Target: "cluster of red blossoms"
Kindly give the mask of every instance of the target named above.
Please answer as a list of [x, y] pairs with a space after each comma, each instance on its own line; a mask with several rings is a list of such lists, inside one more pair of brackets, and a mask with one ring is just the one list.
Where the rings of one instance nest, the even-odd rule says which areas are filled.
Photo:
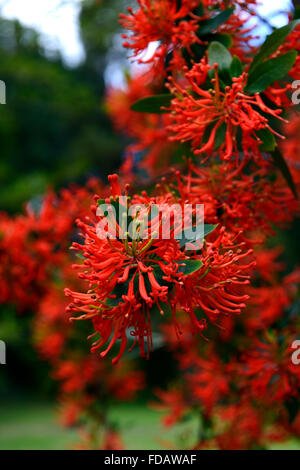
[[[206, 236], [204, 246], [196, 252], [184, 251], [183, 260], [194, 259], [201, 261], [201, 267], [191, 275], [174, 280], [174, 285], [168, 285], [168, 300], [173, 316], [160, 318], [161, 330], [169, 349], [179, 365], [178, 380], [169, 389], [154, 391], [162, 403], [154, 405], [168, 412], [164, 420], [166, 426], [191, 419], [191, 427], [197, 415], [201, 425], [192, 439], [185, 441], [186, 448], [250, 449], [267, 447], [272, 442], [283, 441], [300, 434], [300, 371], [298, 363], [292, 360], [295, 340], [299, 339], [299, 267], [286, 259], [284, 246], [276, 246], [278, 233], [285, 233], [299, 214], [299, 111], [292, 101], [293, 80], [299, 80], [299, 23], [287, 14], [288, 26], [276, 31], [259, 48], [254, 23], [256, 2], [222, 1], [168, 2], [154, 1], [136, 1], [136, 8], [121, 16], [121, 23], [127, 29], [125, 47], [132, 50], [135, 60], [148, 66], [128, 80], [126, 90], [108, 90], [107, 108], [118, 131], [125, 133], [131, 138], [122, 169], [122, 177], [135, 184], [137, 180], [146, 181], [145, 174], [150, 178], [147, 193], [180, 203], [204, 204], [205, 224], [218, 227]], [[196, 331], [190, 307], [201, 326], [205, 325], [207, 342]], [[158, 312], [151, 307], [156, 294], [152, 286], [149, 297], [150, 318], [153, 323]], [[122, 104], [127, 100], [127, 111], [122, 113], [117, 93], [122, 93]], [[222, 248], [216, 259], [215, 245], [220, 239]], [[231, 256], [230, 273], [225, 259]], [[223, 268], [214, 269], [217, 258]], [[182, 334], [178, 342], [178, 323]], [[282, 244], [289, 242], [281, 235]], [[246, 286], [250, 274], [250, 287]]]
[[[84, 217], [90, 213], [90, 201], [95, 191], [105, 194], [106, 190], [97, 180], [90, 180], [85, 187], [73, 187], [61, 191], [58, 196], [51, 192], [46, 194], [40, 204], [34, 208], [28, 204], [24, 215], [14, 217], [2, 214], [0, 220], [1, 293], [0, 298], [1, 305], [14, 306], [19, 315], [18, 322], [22, 322], [24, 316], [32, 316], [32, 341], [41, 359], [49, 362], [51, 378], [57, 383], [60, 420], [63, 425], [77, 427], [82, 437], [80, 448], [107, 449], [123, 448], [122, 440], [115, 425], [108, 417], [109, 406], [112, 401], [130, 401], [144, 385], [144, 373], [135, 369], [134, 361], [124, 360], [121, 367], [111, 370], [111, 362], [100, 361], [96, 354], [90, 354], [81, 336], [87, 336], [89, 330], [83, 328], [81, 333], [73, 329], [65, 310], [69, 302], [64, 293], [64, 286], [69, 284], [74, 290], [83, 288], [70, 265], [69, 245], [77, 234], [75, 221], [77, 217]], [[105, 402], [105, 408], [98, 410], [100, 402]]]
[[284, 441], [291, 437], [299, 437], [300, 433], [299, 420], [300, 416], [299, 407], [300, 367], [291, 359], [296, 350], [293, 345], [299, 334], [299, 325], [297, 305], [298, 287], [300, 280], [299, 269], [281, 279], [284, 266], [278, 259], [281, 249], [258, 249], [255, 281], [261, 285], [250, 290], [250, 298], [246, 311], [234, 321], [229, 317], [223, 325], [224, 329], [207, 344], [200, 343], [195, 336], [186, 335], [178, 347], [173, 331], [169, 326], [163, 328], [163, 332], [170, 349], [178, 361], [180, 373], [180, 381], [168, 390], [156, 390], [157, 397], [161, 402], [154, 407], [166, 412], [163, 422], [168, 427], [182, 421], [191, 423], [197, 414], [199, 418], [200, 432], [194, 434], [186, 443], [187, 447], [199, 449], [215, 448], [224, 449], [240, 449], [267, 448], [270, 444]]
[[[190, 71], [185, 66], [186, 89], [172, 80], [171, 93], [177, 97], [172, 100], [170, 111], [172, 111], [171, 118], [173, 122], [169, 127], [170, 132], [174, 135], [170, 138], [181, 142], [190, 141], [195, 155], [203, 155], [212, 156], [217, 153], [224, 160], [230, 160], [234, 157], [239, 161], [239, 152], [237, 140], [237, 131], [241, 130], [241, 142], [245, 165], [249, 157], [260, 157], [259, 145], [263, 142], [257, 135], [258, 131], [267, 130], [280, 137], [282, 137], [270, 127], [269, 120], [270, 116], [283, 120], [281, 116], [282, 109], [272, 109], [264, 103], [259, 93], [256, 93], [252, 96], [245, 93], [248, 76], [245, 71], [238, 77], [232, 77], [232, 87], [228, 86], [222, 91], [218, 72], [219, 64], [211, 66], [204, 57], [201, 62], [194, 65]], [[212, 81], [213, 89], [206, 90], [201, 87], [207, 80], [209, 72], [214, 70], [215, 77]], [[224, 141], [217, 147], [216, 142], [217, 132], [223, 129]], [[209, 138], [203, 143], [203, 138], [207, 129], [209, 129]]]
[[[176, 319], [176, 310], [183, 309], [190, 318], [194, 329], [202, 334], [207, 327], [207, 322], [217, 323], [223, 315], [239, 314], [249, 296], [241, 292], [243, 286], [249, 284], [249, 273], [255, 262], [251, 259], [252, 249], [245, 248], [245, 243], [236, 241], [237, 236], [233, 237], [226, 233], [225, 227], [217, 228], [205, 240], [201, 251], [195, 247], [187, 251], [176, 238], [176, 223], [174, 222], [170, 231], [170, 238], [159, 238], [159, 226], [164, 224], [164, 219], [157, 216], [157, 221], [151, 220], [157, 228], [157, 238], [151, 234], [148, 226], [143, 229], [149, 231], [149, 236], [143, 237], [141, 224], [154, 205], [162, 205], [166, 213], [176, 202], [180, 206], [187, 202], [166, 189], [160, 195], [150, 197], [145, 193], [131, 197], [128, 209], [133, 205], [144, 205], [146, 214], [137, 213], [133, 220], [133, 230], [137, 227], [137, 237], [122, 232], [122, 220], [117, 223], [118, 230], [115, 238], [106, 237], [100, 238], [97, 229], [97, 224], [104, 216], [98, 215], [94, 224], [88, 219], [87, 223], [77, 222], [84, 235], [84, 244], [73, 243], [73, 248], [81, 251], [84, 259], [83, 265], [74, 266], [85, 270], [78, 274], [80, 278], [88, 281], [89, 291], [83, 294], [66, 289], [66, 294], [73, 299], [67, 310], [80, 313], [79, 319], [92, 319], [96, 332], [101, 336], [94, 344], [92, 350], [100, 349], [109, 341], [108, 347], [101, 353], [101, 358], [106, 355], [118, 339], [121, 339], [120, 352], [113, 362], [117, 362], [125, 351], [130, 336], [139, 344], [142, 357], [145, 353], [144, 339], [146, 338], [147, 357], [152, 346], [151, 322], [157, 313], [163, 315], [165, 309], [169, 309], [172, 313], [177, 335], [180, 336], [180, 328]], [[119, 203], [123, 198], [116, 174], [110, 177], [112, 196], [106, 201]], [[194, 312], [199, 308], [202, 312], [200, 319]]]
[[[164, 74], [170, 70], [180, 70], [180, 65], [184, 64], [184, 52], [187, 51], [193, 58], [195, 47], [207, 44], [207, 40], [201, 31], [210, 32], [208, 25], [212, 18], [216, 18], [221, 12], [225, 21], [215, 22], [212, 29], [220, 34], [232, 34], [232, 50], [243, 58], [247, 49], [253, 49], [249, 43], [251, 29], [246, 23], [253, 14], [252, 7], [256, 4], [255, 0], [250, 2], [214, 0], [210, 1], [192, 0], [182, 0], [178, 2], [174, 0], [137, 0], [137, 9], [128, 8], [128, 14], [120, 14], [120, 21], [124, 28], [130, 32], [122, 35], [126, 40], [123, 46], [133, 51], [133, 56], [137, 57], [139, 64], [151, 63], [159, 73]], [[151, 57], [147, 58], [148, 47], [152, 43], [157, 45]], [[166, 57], [170, 55], [170, 64], [166, 69], [165, 64]]]
[[[266, 448], [270, 443], [300, 436], [300, 367], [294, 345], [300, 334], [299, 311], [300, 268], [286, 254], [289, 229], [299, 213], [299, 114], [291, 99], [292, 80], [299, 79], [299, 23], [287, 14], [288, 26], [274, 32], [260, 47], [254, 47], [255, 25], [249, 28], [249, 19], [255, 19], [256, 1], [139, 0], [120, 19], [127, 32], [125, 45], [138, 63], [144, 63], [140, 71], [127, 80], [127, 90], [108, 89], [106, 107], [117, 129], [131, 139], [119, 175], [109, 176], [109, 187], [90, 184], [88, 188], [66, 190], [58, 197], [49, 194], [39, 210], [13, 220], [4, 214], [0, 219], [0, 248], [1, 272], [5, 281], [0, 288], [1, 303], [16, 303], [20, 310], [27, 310], [34, 305], [34, 339], [41, 356], [51, 362], [53, 379], [59, 381], [64, 420], [69, 424], [82, 422], [85, 448], [120, 448], [122, 444], [117, 431], [107, 418], [106, 409], [111, 396], [120, 400], [132, 398], [143, 386], [143, 373], [137, 370], [128, 353], [137, 345], [140, 356], [150, 358], [158, 337], [177, 367], [177, 376], [169, 387], [153, 391], [161, 403], [153, 405], [168, 412], [163, 421], [166, 425], [199, 420], [194, 437], [179, 442], [187, 448], [242, 449]], [[204, 230], [199, 238], [192, 240], [181, 237], [176, 212], [189, 208], [185, 221], [191, 229], [197, 229], [197, 205], [204, 205]], [[86, 335], [92, 340], [91, 353], [87, 351]], [[155, 213], [155, 207], [164, 207], [162, 212]], [[163, 236], [167, 226], [169, 237]], [[66, 249], [72, 242], [72, 252]]]

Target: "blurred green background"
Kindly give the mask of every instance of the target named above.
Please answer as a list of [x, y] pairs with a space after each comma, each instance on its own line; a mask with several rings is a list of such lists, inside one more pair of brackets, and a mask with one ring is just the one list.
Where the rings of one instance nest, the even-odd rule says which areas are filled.
[[[124, 145], [120, 137], [113, 134], [111, 123], [102, 108], [102, 103], [105, 89], [104, 74], [110, 61], [124, 58], [124, 53], [113, 44], [118, 27], [118, 13], [125, 3], [120, 0], [111, 0], [102, 4], [93, 0], [84, 0], [81, 4], [79, 17], [80, 37], [84, 50], [84, 60], [75, 67], [66, 66], [60, 51], [47, 51], [38, 32], [16, 21], [0, 17], [0, 77], [6, 84], [6, 105], [1, 105], [0, 124], [1, 155], [0, 160], [0, 210], [13, 214], [21, 212], [25, 203], [42, 194], [49, 186], [58, 189], [72, 182], [83, 184], [92, 175], [103, 179], [118, 168]], [[0, 449], [41, 448], [49, 449], [64, 448], [79, 440], [75, 432], [67, 432], [56, 423], [55, 396], [55, 383], [49, 378], [49, 368], [46, 363], [39, 360], [30, 342], [30, 318], [20, 318], [13, 308], [0, 306], [0, 337], [7, 343], [7, 365], [0, 365]]]
[[109, 120], [102, 110], [101, 103], [104, 92], [104, 71], [116, 52], [113, 42], [118, 25], [118, 14], [122, 2], [115, 0], [101, 4], [93, 0], [83, 2], [79, 19], [81, 40], [84, 47], [85, 60], [78, 67], [69, 68], [65, 66], [59, 50], [49, 58], [46, 50], [42, 47], [38, 33], [16, 21], [0, 18], [0, 69], [1, 79], [7, 84], [7, 105], [2, 107], [0, 115], [0, 132], [1, 148], [0, 171], [0, 209], [12, 212], [19, 210], [24, 202], [43, 192], [49, 184], [57, 188], [71, 181], [82, 182], [89, 176], [93, 175], [103, 177], [118, 167], [123, 145], [119, 138], [113, 136]]

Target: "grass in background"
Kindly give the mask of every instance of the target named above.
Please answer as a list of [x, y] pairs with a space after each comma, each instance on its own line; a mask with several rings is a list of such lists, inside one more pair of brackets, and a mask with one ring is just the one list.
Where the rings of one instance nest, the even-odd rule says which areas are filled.
[[[57, 419], [56, 406], [48, 403], [19, 402], [15, 403], [10, 402], [0, 404], [0, 450], [52, 450], [69, 449], [80, 442], [80, 437], [75, 429], [66, 429], [60, 426]], [[160, 421], [162, 414], [146, 407], [141, 404], [122, 404], [114, 407], [110, 414], [112, 420], [118, 424], [121, 431], [125, 448], [129, 450], [137, 449], [155, 450], [174, 447], [176, 442], [180, 445], [181, 440], [191, 439], [196, 433], [197, 422], [178, 425], [170, 430], [166, 430], [161, 426]]]
[[[69, 449], [80, 442], [80, 437], [75, 429], [66, 429], [60, 426], [57, 420], [56, 406], [54, 404], [44, 403], [21, 402], [15, 403], [10, 402], [0, 404], [0, 450], [54, 450]], [[123, 404], [115, 406], [110, 415], [112, 420], [119, 424], [122, 433], [123, 441], [127, 450], [159, 450], [165, 448], [184, 448], [187, 443], [192, 444], [197, 432], [198, 422], [194, 420], [176, 426], [171, 429], [167, 429], [160, 425], [160, 419], [162, 414], [146, 407], [141, 404]], [[300, 443], [295, 440], [284, 444], [271, 445], [270, 449], [285, 449], [300, 450]]]

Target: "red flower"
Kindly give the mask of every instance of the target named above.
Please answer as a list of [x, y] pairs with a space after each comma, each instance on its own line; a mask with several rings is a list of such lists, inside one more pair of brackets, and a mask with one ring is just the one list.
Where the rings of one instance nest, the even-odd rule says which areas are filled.
[[[171, 91], [176, 96], [172, 101], [170, 108], [172, 123], [169, 128], [173, 135], [170, 140], [190, 141], [195, 154], [206, 154], [210, 156], [216, 153], [216, 139], [217, 133], [221, 126], [225, 126], [225, 138], [217, 150], [223, 160], [230, 161], [234, 155], [237, 163], [239, 154], [237, 143], [237, 133], [240, 128], [242, 134], [241, 142], [243, 149], [245, 162], [251, 155], [257, 158], [261, 155], [259, 148], [261, 141], [255, 132], [266, 129], [278, 135], [270, 126], [268, 120], [262, 113], [281, 119], [281, 109], [273, 110], [267, 107], [258, 93], [253, 96], [246, 94], [244, 90], [247, 82], [247, 75], [245, 71], [239, 78], [233, 78], [233, 83], [231, 87], [227, 86], [224, 91], [221, 90], [218, 73], [218, 65], [210, 66], [204, 57], [200, 63], [194, 65], [191, 70], [184, 69], [187, 86], [185, 87], [171, 78]], [[209, 70], [215, 70], [215, 77], [212, 81], [213, 89], [208, 90], [202, 87], [207, 79]], [[210, 124], [214, 124], [210, 131], [208, 140], [203, 142], [206, 130]]]
[[[272, 259], [265, 258], [264, 262], [268, 261], [269, 273], [273, 273], [266, 278], [265, 270], [267, 266], [263, 266], [261, 259], [262, 255], [259, 251], [257, 255], [258, 259], [258, 272], [262, 278], [269, 282], [266, 284], [262, 284], [258, 287], [252, 286], [249, 290], [251, 297], [249, 304], [245, 323], [248, 331], [264, 330], [285, 316], [288, 309], [293, 303], [297, 297], [298, 291], [298, 286], [300, 282], [300, 269], [296, 269], [291, 273], [281, 278], [278, 272], [283, 266], [279, 263], [276, 264]], [[272, 272], [272, 268], [278, 270]]]
[[299, 187], [300, 181], [300, 161], [299, 146], [300, 124], [300, 116], [296, 113], [292, 113], [289, 121], [284, 127], [284, 134], [286, 135], [287, 139], [283, 141], [281, 146], [283, 154], [293, 176], [295, 182]]
[[148, 62], [158, 60], [163, 66], [163, 60], [168, 52], [174, 48], [188, 47], [192, 44], [200, 41], [196, 34], [199, 18], [193, 14], [193, 9], [201, 2], [198, 0], [182, 0], [179, 7], [177, 0], [136, 0], [140, 8], [135, 11], [131, 8], [128, 8], [128, 15], [120, 14], [120, 20], [125, 29], [132, 31], [132, 35], [123, 34], [123, 37], [127, 39], [123, 46], [134, 50], [134, 56], [138, 56], [147, 49], [150, 42], [160, 42], [153, 55], [150, 60], [144, 60], [140, 57], [139, 62]]
[[242, 400], [237, 404], [225, 407], [220, 411], [220, 419], [225, 429], [217, 435], [216, 440], [217, 444], [221, 450], [240, 450], [257, 448], [262, 445], [263, 432], [261, 411], [253, 407], [251, 403], [246, 400]]
[[240, 371], [247, 379], [247, 387], [254, 398], [262, 403], [276, 403], [277, 405], [281, 402], [290, 397], [297, 396], [300, 384], [300, 369], [298, 365], [294, 365], [292, 361], [292, 354], [294, 351], [291, 347], [293, 340], [286, 330], [283, 343], [281, 338], [267, 333], [264, 342], [254, 338], [254, 346], [249, 352], [244, 354], [244, 361], [245, 367], [241, 366]]
[[151, 406], [159, 411], [168, 411], [168, 414], [164, 416], [163, 420], [164, 426], [171, 426], [175, 424], [181, 420], [184, 416], [187, 409], [184, 397], [182, 395], [182, 391], [174, 389], [170, 391], [156, 390], [155, 394], [159, 399], [161, 403], [156, 403]]
[[214, 410], [215, 406], [230, 393], [229, 378], [230, 378], [228, 366], [222, 362], [215, 352], [212, 350], [207, 352], [207, 359], [199, 357], [198, 353], [194, 353], [187, 350], [182, 354], [180, 360], [182, 369], [185, 370], [185, 378], [189, 392], [191, 401], [199, 406], [203, 407], [205, 416], [210, 416]]
[[[171, 229], [171, 239], [153, 238], [153, 222], [159, 237], [161, 220], [158, 215], [142, 228], [148, 235], [147, 239], [141, 238], [141, 231], [137, 237], [131, 238], [122, 229], [122, 221], [117, 224], [117, 238], [98, 238], [96, 224], [77, 222], [85, 235], [84, 245], [73, 244], [73, 248], [82, 251], [84, 258], [84, 271], [80, 273], [79, 278], [89, 281], [89, 292], [82, 294], [66, 289], [66, 295], [71, 296], [73, 300], [67, 310], [81, 313], [80, 319], [92, 319], [94, 326], [100, 337], [94, 344], [92, 350], [102, 348], [108, 340], [109, 346], [101, 353], [101, 358], [106, 355], [118, 339], [121, 339], [120, 351], [114, 362], [118, 361], [127, 347], [127, 331], [139, 344], [141, 355], [144, 356], [144, 338], [146, 338], [147, 356], [152, 346], [151, 319], [151, 310], [155, 303], [162, 315], [169, 304], [173, 312], [175, 328], [180, 333], [175, 317], [176, 305], [180, 306], [189, 316], [195, 329], [202, 334], [206, 327], [205, 317], [199, 321], [193, 311], [197, 308], [201, 308], [210, 321], [215, 324], [220, 315], [231, 313], [240, 313], [248, 297], [239, 293], [241, 286], [249, 283], [248, 273], [254, 262], [242, 262], [253, 252], [250, 250], [243, 252], [238, 244], [221, 229], [218, 236], [212, 241], [206, 241], [200, 254], [194, 251], [187, 252], [182, 249], [178, 241], [174, 238], [177, 227], [175, 222]], [[151, 199], [146, 195], [133, 197], [132, 203], [139, 204], [143, 203], [147, 213], [137, 213], [133, 220], [133, 227], [137, 228], [154, 203], [170, 206], [175, 202], [182, 204], [180, 200], [176, 201], [171, 193]], [[113, 201], [124, 201], [117, 178], [114, 174], [110, 178]], [[185, 266], [191, 260], [198, 262], [197, 268], [189, 275], [185, 275]], [[104, 220], [98, 216], [98, 222]]]
[[285, 227], [286, 223], [291, 221], [293, 216], [299, 212], [299, 204], [281, 176], [277, 177], [275, 181], [270, 181], [269, 174], [275, 170], [270, 164], [265, 163], [264, 168], [253, 170], [249, 175], [243, 172], [244, 162], [236, 169], [232, 171], [212, 161], [207, 167], [200, 167], [189, 162], [189, 172], [187, 176], [177, 173], [177, 184], [173, 185], [183, 199], [187, 199], [194, 204], [204, 203], [206, 222], [212, 224], [220, 223], [225, 226], [227, 231], [234, 234], [239, 234], [242, 230], [241, 239], [251, 246], [262, 243], [269, 235], [274, 233], [273, 226]]

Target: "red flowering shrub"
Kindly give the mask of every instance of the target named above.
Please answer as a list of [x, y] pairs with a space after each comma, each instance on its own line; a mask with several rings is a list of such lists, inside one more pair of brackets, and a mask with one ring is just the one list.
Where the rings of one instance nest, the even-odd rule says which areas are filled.
[[[82, 423], [83, 448], [121, 448], [123, 444], [117, 430], [106, 414], [111, 398], [122, 400], [132, 399], [145, 383], [143, 374], [126, 355], [138, 343], [140, 356], [149, 358], [155, 342], [153, 333], [161, 334], [163, 344], [178, 366], [178, 378], [164, 390], [156, 388], [155, 393], [160, 402], [153, 406], [168, 411], [163, 422], [168, 426], [197, 415], [201, 430], [187, 448], [251, 449], [268, 447], [269, 443], [300, 435], [300, 366], [293, 360], [294, 342], [299, 336], [299, 266], [285, 260], [285, 250], [273, 237], [279, 229], [287, 230], [299, 213], [299, 120], [297, 108], [291, 110], [291, 79], [299, 79], [299, 23], [289, 18], [288, 25], [273, 32], [260, 47], [254, 47], [255, 27], [249, 27], [249, 17], [255, 18], [256, 1], [140, 0], [119, 19], [126, 29], [124, 45], [144, 68], [128, 79], [125, 90], [108, 89], [106, 107], [117, 131], [125, 134], [130, 140], [120, 174], [109, 176], [109, 188], [92, 181], [87, 187], [66, 189], [57, 197], [49, 193], [37, 213], [28, 207], [26, 215], [12, 219], [4, 214], [0, 217], [1, 303], [15, 303], [20, 311], [34, 309], [34, 340], [41, 357], [49, 361], [54, 379], [58, 382], [63, 421], [69, 425]], [[178, 221], [178, 213], [184, 213], [183, 221], [194, 234], [204, 222], [203, 233], [187, 238]], [[204, 205], [204, 216], [199, 222], [196, 209], [198, 205]], [[85, 336], [93, 339], [90, 354]], [[144, 55], [150, 48], [154, 51], [149, 60]], [[154, 210], [163, 206], [162, 214]], [[71, 255], [66, 249], [72, 243]]]
[[[96, 332], [100, 334], [100, 339], [94, 343], [92, 350], [100, 349], [109, 340], [109, 346], [101, 353], [101, 358], [107, 354], [118, 338], [121, 339], [120, 352], [113, 362], [117, 362], [125, 351], [127, 344], [127, 335], [134, 337], [134, 343], [138, 342], [142, 357], [144, 353], [144, 337], [148, 356], [152, 344], [151, 321], [151, 310], [155, 303], [160, 314], [164, 314], [165, 305], [173, 311], [174, 324], [179, 336], [179, 328], [175, 317], [177, 308], [183, 309], [189, 316], [195, 330], [202, 334], [206, 327], [206, 319], [215, 324], [221, 315], [240, 312], [249, 296], [240, 294], [239, 287], [250, 282], [247, 274], [254, 263], [244, 260], [251, 255], [252, 250], [242, 250], [243, 244], [238, 243], [222, 228], [208, 238], [200, 252], [195, 249], [187, 252], [174, 237], [177, 228], [175, 221], [168, 239], [151, 236], [151, 225], [141, 228], [141, 222], [144, 214], [137, 213], [132, 222], [135, 230], [139, 227], [140, 231], [137, 237], [130, 237], [128, 233], [122, 233], [122, 221], [118, 223], [117, 238], [100, 238], [96, 223], [104, 218], [98, 215], [94, 225], [77, 221], [85, 236], [85, 245], [73, 244], [73, 248], [81, 251], [84, 258], [83, 271], [79, 274], [80, 278], [89, 281], [89, 290], [85, 295], [66, 289], [66, 294], [74, 299], [67, 309], [80, 313], [80, 319], [92, 319]], [[176, 202], [181, 205], [181, 201], [170, 193], [150, 198], [145, 194], [141, 197], [136, 196], [132, 197], [132, 203], [144, 204], [147, 212], [157, 203], [164, 204], [165, 211]], [[121, 190], [115, 176], [111, 176], [112, 196], [108, 201], [122, 201]], [[159, 236], [159, 224], [164, 225], [158, 215], [152, 220]], [[194, 314], [196, 308], [201, 308], [206, 316], [200, 320]], [[143, 237], [142, 229], [150, 236]]]
[[[69, 244], [77, 236], [75, 221], [76, 217], [85, 217], [89, 212], [90, 199], [93, 193], [100, 190], [105, 194], [105, 189], [96, 181], [91, 180], [85, 187], [63, 190], [59, 196], [49, 193], [35, 212], [29, 206], [25, 215], [11, 218], [4, 214], [1, 218], [1, 267], [3, 278], [1, 285], [1, 303], [13, 304], [22, 315], [34, 313], [32, 324], [33, 341], [41, 358], [48, 361], [51, 367], [51, 377], [59, 383], [58, 399], [60, 406], [61, 423], [68, 426], [79, 426], [84, 436], [84, 445], [90, 448], [121, 448], [122, 444], [118, 438], [118, 431], [106, 416], [108, 407], [98, 416], [98, 401], [112, 399], [124, 401], [133, 399], [137, 391], [143, 388], [144, 380], [142, 371], [135, 370], [132, 361], [127, 361], [111, 373], [110, 363], [100, 362], [97, 357], [88, 355], [80, 336], [73, 328], [66, 313], [68, 302], [63, 288], [66, 283], [74, 289], [83, 288], [70, 265]], [[94, 421], [98, 422], [99, 429], [94, 432]]]
[[[168, 426], [197, 413], [203, 426], [199, 441], [192, 444], [197, 448], [241, 449], [263, 447], [273, 440], [287, 439], [290, 433], [297, 434], [297, 416], [299, 412], [299, 372], [292, 360], [292, 343], [299, 333], [299, 325], [296, 321], [299, 269], [287, 273], [285, 264], [276, 258], [284, 256], [284, 249], [263, 247], [278, 228], [285, 229], [299, 213], [299, 203], [296, 197], [299, 180], [298, 168], [299, 126], [297, 113], [289, 111], [292, 105], [290, 77], [299, 79], [298, 28], [296, 21], [273, 33], [259, 49], [251, 44], [256, 32], [247, 23], [250, 16], [255, 17], [255, 2], [164, 2], [137, 2], [136, 8], [121, 16], [122, 23], [130, 32], [126, 37], [125, 47], [131, 49], [138, 62], [143, 62], [143, 54], [155, 40], [157, 42], [143, 81], [147, 91], [130, 109], [139, 112], [139, 133], [131, 133], [133, 140], [130, 165], [123, 167], [132, 181], [134, 173], [142, 168], [151, 176], [167, 172], [156, 190], [163, 196], [171, 193], [178, 201], [205, 205], [205, 224], [215, 224], [219, 227], [208, 236], [204, 245], [197, 253], [202, 263], [210, 244], [221, 233], [235, 242], [240, 253], [247, 253], [247, 275], [252, 274], [247, 296], [237, 301], [237, 292], [227, 294], [234, 278], [222, 278], [222, 270], [213, 272], [211, 259], [216, 260], [215, 253], [208, 257], [209, 270], [197, 285], [197, 276], [189, 276], [175, 289], [177, 320], [181, 325], [180, 344], [175, 331], [163, 323], [161, 327], [171, 352], [179, 363], [181, 380], [168, 391], [155, 391], [163, 404], [155, 406], [171, 411], [164, 420]], [[211, 340], [209, 344], [194, 334], [193, 325], [186, 321], [186, 301], [190, 298], [197, 318], [202, 314], [207, 328], [206, 334]], [[157, 145], [155, 160], [149, 160], [153, 143], [146, 138], [152, 134], [144, 120], [148, 117], [159, 123], [162, 144]], [[136, 162], [132, 157], [138, 147], [143, 149], [142, 159]], [[155, 74], [155, 87], [150, 95], [148, 77]], [[244, 302], [248, 306], [242, 315], [228, 315], [241, 308]], [[249, 248], [254, 249], [257, 267], [249, 259]], [[138, 118], [133, 114], [127, 119], [131, 126]], [[115, 110], [111, 115], [114, 121], [119, 104], [115, 99]], [[225, 281], [224, 291], [215, 288]], [[209, 323], [215, 323], [220, 329], [211, 329]], [[130, 82], [126, 93], [130, 96], [132, 86]], [[176, 170], [167, 170], [171, 162]], [[137, 77], [141, 85], [143, 75]], [[222, 314], [214, 314], [214, 307]]]
[[[263, 101], [257, 92], [253, 97], [245, 91], [249, 75], [245, 72], [238, 77], [232, 76], [232, 87], [226, 86], [222, 92], [219, 77], [219, 67], [217, 63], [212, 66], [203, 58], [200, 63], [195, 64], [191, 70], [184, 68], [188, 91], [179, 84], [172, 80], [171, 93], [177, 97], [172, 100], [170, 108], [173, 123], [168, 127], [172, 135], [171, 139], [190, 142], [196, 156], [205, 153], [210, 156], [216, 154], [220, 155], [221, 159], [230, 160], [234, 157], [238, 164], [239, 151], [237, 144], [237, 132], [241, 129], [241, 145], [244, 156], [243, 163], [246, 164], [249, 157], [260, 158], [259, 146], [262, 142], [258, 135], [259, 131], [268, 131], [277, 134], [270, 126], [267, 115], [281, 119], [282, 109], [271, 109]], [[213, 89], [206, 90], [203, 86], [207, 80], [210, 71], [214, 71], [215, 77], [212, 81]], [[216, 146], [216, 140], [218, 131], [225, 134], [224, 142]], [[210, 136], [203, 144], [205, 133]]]

